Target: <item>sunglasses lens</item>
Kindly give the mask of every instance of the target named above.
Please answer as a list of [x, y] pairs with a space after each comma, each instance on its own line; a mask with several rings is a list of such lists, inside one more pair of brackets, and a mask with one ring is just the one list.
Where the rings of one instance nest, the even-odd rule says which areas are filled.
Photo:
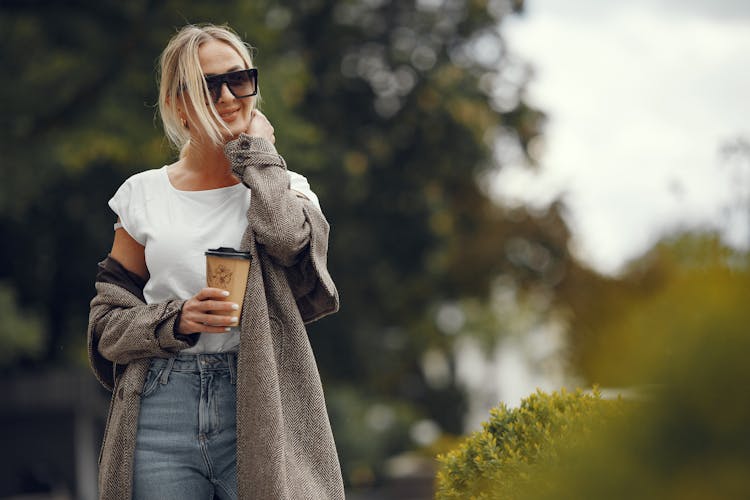
[[226, 75], [226, 80], [233, 94], [237, 97], [247, 97], [256, 94], [256, 81], [253, 74], [248, 70], [244, 71], [241, 71], [230, 73]]
[[213, 79], [206, 78], [207, 82], [208, 89], [214, 102], [218, 100], [221, 93], [223, 82], [224, 81]]
[[257, 94], [257, 72], [253, 69], [232, 72], [220, 75], [214, 75], [206, 77], [206, 81], [208, 89], [214, 102], [218, 101], [221, 95], [224, 83], [226, 83], [231, 93], [237, 98], [242, 98], [251, 96]]

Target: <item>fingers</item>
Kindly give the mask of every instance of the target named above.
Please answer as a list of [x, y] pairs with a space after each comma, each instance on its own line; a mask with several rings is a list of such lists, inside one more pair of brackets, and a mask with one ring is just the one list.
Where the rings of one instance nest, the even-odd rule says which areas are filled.
[[201, 301], [205, 300], [210, 299], [222, 300], [229, 296], [229, 292], [225, 290], [217, 288], [206, 287], [201, 290], [196, 294], [194, 298]]
[[275, 144], [274, 128], [265, 115], [260, 110], [254, 109], [251, 114], [251, 119], [247, 131], [248, 135], [261, 137], [266, 139]]
[[264, 126], [271, 127], [270, 122], [264, 114], [256, 109], [251, 112], [249, 127], [250, 130], [260, 128]]
[[215, 288], [204, 288], [193, 297], [184, 303], [177, 330], [180, 333], [187, 334], [200, 332], [209, 333], [226, 333], [233, 326], [237, 326], [239, 306], [235, 303], [225, 300], [229, 292]]
[[225, 327], [209, 326], [204, 324], [188, 321], [182, 322], [181, 320], [181, 325], [178, 329], [178, 333], [186, 334], [186, 335], [199, 333], [216, 334], [224, 334], [231, 331], [231, 327]]
[[238, 324], [238, 318], [231, 316], [223, 316], [215, 314], [205, 313], [198, 313], [191, 315], [190, 321], [202, 326], [219, 328], [224, 330], [228, 327], [235, 326]]
[[216, 333], [225, 333], [232, 327], [238, 325], [238, 318], [234, 316], [215, 314], [208, 311], [197, 309], [194, 304], [186, 302], [184, 306], [178, 327], [178, 332], [183, 333], [193, 333], [197, 332]]
[[224, 300], [204, 300], [201, 304], [201, 309], [205, 311], [211, 312], [218, 313], [224, 312], [228, 314], [239, 310], [239, 306], [235, 303]]
[[257, 108], [252, 111], [253, 118], [254, 117], [258, 117], [265, 121], [266, 122], [270, 123], [268, 119], [264, 113], [258, 109]]

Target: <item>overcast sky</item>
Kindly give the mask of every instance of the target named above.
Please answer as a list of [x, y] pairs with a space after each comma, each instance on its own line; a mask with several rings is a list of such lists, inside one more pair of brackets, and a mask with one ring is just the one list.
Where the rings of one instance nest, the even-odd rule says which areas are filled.
[[727, 213], [727, 206], [750, 191], [750, 163], [744, 167], [745, 176], [741, 184], [731, 178], [743, 169], [742, 163], [727, 160], [718, 152], [722, 144], [740, 137], [750, 138], [750, 0], [631, 0], [626, 3], [596, 0], [527, 0], [526, 14], [507, 20], [503, 29], [511, 52], [534, 67], [534, 76], [529, 87], [528, 101], [549, 115], [538, 175], [521, 168], [506, 168], [494, 184], [504, 198], [542, 206], [559, 195], [566, 201], [578, 255], [602, 272], [616, 272], [625, 261], [642, 253], [665, 231], [678, 226], [714, 225], [726, 227], [732, 241], [748, 241], [747, 220]]

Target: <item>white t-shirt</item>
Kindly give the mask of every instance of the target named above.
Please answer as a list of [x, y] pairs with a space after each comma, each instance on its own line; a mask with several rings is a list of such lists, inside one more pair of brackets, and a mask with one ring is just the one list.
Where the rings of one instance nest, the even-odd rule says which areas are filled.
[[[189, 299], [206, 286], [205, 251], [210, 248], [227, 247], [238, 249], [247, 224], [247, 213], [251, 200], [250, 190], [242, 183], [229, 187], [200, 191], [183, 191], [177, 189], [170, 183], [166, 166], [136, 174], [126, 180], [109, 201], [110, 208], [118, 215], [121, 225], [134, 239], [145, 247], [145, 259], [150, 275], [143, 292], [147, 304], [176, 299]], [[239, 343], [239, 330], [235, 327], [227, 334], [201, 334], [196, 345], [182, 352], [201, 353], [236, 351]], [[302, 175], [288, 171], [291, 189], [299, 192], [319, 206], [317, 198]]]

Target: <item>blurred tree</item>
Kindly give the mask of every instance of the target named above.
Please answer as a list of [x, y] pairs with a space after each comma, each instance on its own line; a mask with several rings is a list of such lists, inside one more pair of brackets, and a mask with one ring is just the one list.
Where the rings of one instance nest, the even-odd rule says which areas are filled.
[[683, 234], [666, 238], [633, 265], [632, 272], [656, 271], [661, 277], [661, 284], [646, 295], [636, 298], [601, 331], [596, 356], [588, 366], [589, 376], [616, 384], [635, 384], [643, 388], [638, 404], [600, 431], [582, 448], [560, 456], [563, 466], [531, 478], [535, 483], [552, 480], [551, 494], [517, 497], [522, 498], [584, 498], [733, 499], [750, 497], [750, 435], [747, 424], [750, 414], [750, 398], [746, 382], [750, 377], [748, 324], [750, 320], [750, 271], [748, 253], [730, 249], [714, 234]]
[[724, 320], [730, 324], [742, 321], [743, 311], [730, 312], [740, 306], [739, 298], [743, 289], [750, 290], [750, 269], [748, 265], [748, 253], [729, 248], [716, 233], [678, 233], [665, 237], [642, 256], [631, 262], [620, 279], [599, 282], [598, 286], [582, 288], [570, 303], [569, 325], [572, 338], [572, 359], [577, 370], [590, 382], [607, 386], [620, 386], [649, 383], [635, 367], [640, 363], [667, 364], [672, 348], [665, 343], [679, 337], [679, 331], [711, 332], [712, 326], [705, 322], [720, 316], [719, 311], [727, 313]]
[[26, 314], [18, 308], [14, 291], [5, 284], [0, 283], [0, 316], [2, 320], [0, 327], [0, 337], [3, 341], [3, 349], [0, 353], [0, 367], [7, 365], [11, 361], [17, 362], [21, 359], [28, 357], [34, 357], [43, 346], [42, 337], [42, 322], [35, 316]]
[[[127, 175], [169, 162], [173, 156], [154, 121], [156, 59], [174, 29], [188, 22], [227, 22], [256, 47], [265, 110], [279, 131], [277, 144], [291, 168], [309, 177], [332, 224], [330, 266], [342, 296], [342, 312], [311, 327], [311, 337], [329, 393], [333, 423], [339, 439], [346, 476], [366, 483], [377, 475], [379, 460], [411, 446], [407, 437], [412, 423], [427, 420], [446, 432], [462, 432], [463, 391], [456, 383], [451, 354], [454, 337], [439, 327], [436, 316], [457, 299], [484, 298], [499, 276], [519, 289], [541, 291], [553, 297], [576, 292], [570, 277], [596, 282], [601, 279], [572, 260], [567, 248], [569, 233], [557, 203], [544, 213], [500, 207], [489, 197], [481, 179], [503, 165], [496, 153], [501, 144], [527, 153], [545, 118], [522, 101], [528, 72], [507, 54], [500, 30], [505, 16], [522, 11], [522, 0], [384, 0], [215, 2], [82, 0], [65, 2], [5, 0], [0, 7], [0, 69], [7, 77], [0, 82], [2, 105], [0, 147], [5, 177], [0, 189], [0, 229], [4, 237], [0, 265], [0, 278], [13, 287], [20, 302], [36, 309], [46, 322], [43, 362], [80, 358], [96, 263], [109, 249], [113, 217], [105, 202]], [[443, 363], [446, 376], [436, 385], [425, 373], [434, 363]], [[357, 445], [366, 436], [378, 446]]]
[[747, 424], [750, 413], [750, 399], [745, 381], [750, 379], [748, 324], [750, 320], [750, 271], [746, 255], [729, 249], [713, 234], [684, 234], [666, 239], [633, 265], [632, 272], [658, 268], [664, 281], [646, 296], [636, 297], [623, 307], [623, 313], [611, 318], [600, 334], [597, 355], [588, 367], [590, 377], [618, 384], [636, 384], [643, 390], [627, 392], [613, 404], [590, 396], [540, 394], [526, 399], [516, 410], [493, 409], [482, 433], [475, 433], [454, 450], [442, 456], [437, 486], [439, 498], [514, 499], [604, 498], [619, 499], [734, 499], [750, 497], [750, 435]]

